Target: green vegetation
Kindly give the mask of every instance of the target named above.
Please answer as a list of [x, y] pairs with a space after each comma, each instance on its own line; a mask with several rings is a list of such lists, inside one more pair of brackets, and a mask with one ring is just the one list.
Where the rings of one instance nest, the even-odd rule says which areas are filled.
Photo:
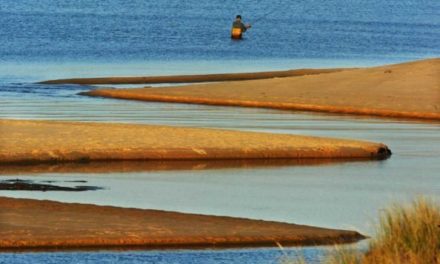
[[440, 208], [432, 202], [421, 198], [407, 206], [394, 205], [382, 213], [375, 237], [371, 240], [368, 251], [363, 254], [355, 250], [337, 250], [324, 262], [335, 264], [408, 264], [419, 264], [440, 263]]
[[[433, 202], [421, 198], [414, 201], [411, 205], [405, 206], [395, 205], [386, 210], [382, 213], [375, 237], [371, 239], [368, 250], [364, 253], [354, 249], [338, 249], [331, 253], [322, 263], [337, 264], [440, 264], [440, 207]], [[304, 263], [302, 259], [301, 262], [290, 262], [293, 263]]]

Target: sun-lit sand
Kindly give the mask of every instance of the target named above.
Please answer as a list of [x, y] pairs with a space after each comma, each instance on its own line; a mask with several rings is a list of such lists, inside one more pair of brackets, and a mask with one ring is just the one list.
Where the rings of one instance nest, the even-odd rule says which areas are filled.
[[191, 160], [222, 159], [261, 159], [338, 158], [364, 158], [383, 159], [389, 156], [390, 152], [384, 144], [350, 140], [264, 133], [246, 132], [227, 130], [144, 125], [99, 123], [9, 120], [0, 120], [0, 140], [2, 148], [0, 150], [0, 162], [5, 164], [14, 163], [68, 162], [75, 161], [84, 162], [96, 160]]
[[133, 209], [80, 204], [72, 204], [24, 199], [17, 199], [0, 197], [0, 250], [14, 250], [85, 248], [108, 248], [112, 247], [129, 248], [158, 248], [177, 247], [181, 248], [198, 247], [231, 247], [254, 246], [276, 246], [276, 242], [286, 245], [316, 245], [353, 242], [366, 238], [359, 233], [352, 231], [336, 230], [284, 223], [227, 217], [209, 216], [152, 210]]
[[440, 58], [425, 60], [393, 65], [360, 69], [348, 69], [343, 71], [330, 73], [281, 78], [201, 84], [167, 88], [108, 89], [100, 89], [84, 93], [91, 96], [98, 96], [149, 101], [154, 101], [241, 106], [328, 112], [403, 118], [414, 118], [436, 120], [440, 120]]
[[220, 74], [188, 75], [164, 76], [127, 77], [112, 77], [90, 78], [79, 78], [65, 79], [51, 80], [40, 82], [41, 84], [83, 84], [87, 85], [94, 84], [131, 84], [178, 83], [209, 82], [248, 80], [275, 78], [320, 74], [340, 71], [345, 69], [341, 68], [342, 69], [304, 69], [280, 71], [245, 73], [228, 73]]
[[[207, 163], [203, 166], [214, 169], [231, 166], [254, 166], [260, 163], [240, 161], [245, 159], [254, 160], [279, 159], [280, 162], [262, 164], [276, 165], [293, 164], [285, 161], [310, 159], [312, 164], [323, 164], [317, 159], [327, 162], [331, 159], [386, 159], [391, 153], [385, 144], [353, 140], [211, 129], [124, 124], [21, 120], [0, 120], [0, 162], [6, 172], [45, 171], [48, 167], [61, 173], [74, 171], [91, 172], [114, 170], [156, 170], [200, 168], [199, 162], [210, 160], [234, 160], [236, 163]], [[104, 206], [72, 204], [0, 197], [0, 250], [23, 249], [96, 248], [120, 247], [124, 248], [213, 247], [273, 246], [276, 242], [293, 245], [313, 245], [352, 242], [365, 238], [357, 232], [325, 229], [291, 224], [225, 217], [208, 216], [151, 210], [127, 209]], [[88, 95], [140, 100], [274, 108], [435, 120], [440, 120], [440, 58], [393, 65], [360, 69], [338, 69], [320, 72], [296, 72], [294, 76], [268, 76], [259, 75], [258, 80], [249, 80], [253, 74], [235, 75], [198, 75], [189, 77], [179, 76], [154, 79], [135, 78], [131, 79], [94, 79], [95, 83], [105, 82], [116, 83], [121, 82], [142, 83], [160, 81], [218, 81], [223, 77], [225, 82], [165, 88], [107, 89], [90, 91]], [[86, 170], [76, 162], [88, 162], [93, 161], [114, 161], [103, 168], [103, 163], [96, 163]], [[53, 164], [25, 168], [22, 164], [55, 163], [66, 162], [66, 166], [52, 168]], [[146, 161], [154, 162], [126, 165], [113, 162], [120, 161]], [[302, 161], [293, 165], [301, 165]]]
[[[139, 170], [176, 169], [196, 166], [193, 160], [233, 159], [235, 163], [215, 163], [207, 166], [252, 166], [253, 162], [240, 162], [236, 159], [280, 159], [278, 163], [263, 162], [270, 165], [293, 165], [285, 159], [297, 160], [294, 165], [327, 163], [329, 159], [386, 158], [391, 153], [384, 144], [350, 140], [209, 129], [124, 124], [16, 120], [0, 120], [0, 162], [5, 173], [29, 171], [78, 171]], [[277, 242], [287, 245], [313, 245], [354, 242], [365, 238], [357, 232], [340, 230], [334, 230], [291, 224], [224, 217], [195, 215], [151, 210], [129, 209], [91, 205], [83, 205], [0, 197], [0, 250], [43, 250], [77, 248], [160, 248], [275, 246]], [[124, 163], [92, 163], [92, 167], [78, 166], [71, 162], [88, 162], [95, 160], [156, 160], [155, 163], [137, 163], [124, 168]], [[67, 167], [27, 166], [22, 165], [47, 162], [68, 162]], [[175, 166], [157, 161], [173, 160]], [[296, 159], [311, 158], [310, 163]]]

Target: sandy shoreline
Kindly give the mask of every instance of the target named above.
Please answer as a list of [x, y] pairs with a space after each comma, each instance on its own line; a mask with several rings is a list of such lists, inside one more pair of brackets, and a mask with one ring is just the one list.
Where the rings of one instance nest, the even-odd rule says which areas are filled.
[[97, 123], [12, 120], [0, 120], [0, 140], [2, 147], [0, 151], [0, 163], [6, 164], [19, 163], [70, 162], [87, 162], [95, 160], [188, 160], [221, 159], [275, 159], [330, 158], [361, 158], [380, 159], [387, 158], [391, 153], [385, 144], [351, 140], [250, 132], [246, 132], [227, 130], [144, 125]]
[[132, 77], [112, 77], [90, 78], [81, 78], [63, 79], [43, 81], [42, 84], [80, 84], [85, 85], [108, 84], [147, 84], [170, 83], [182, 83], [205, 82], [233, 81], [246, 80], [266, 79], [271, 78], [280, 78], [297, 76], [321, 74], [341, 71], [345, 69], [342, 68], [340, 69], [304, 69], [279, 71], [244, 73], [233, 73], [215, 74], [193, 75], [160, 76]]
[[93, 90], [84, 94], [94, 96], [149, 101], [204, 104], [270, 108], [350, 114], [402, 118], [413, 118], [440, 121], [440, 59], [437, 58], [400, 64], [360, 69], [350, 69], [331, 73], [259, 80], [235, 81], [210, 84], [202, 84], [162, 88], [112, 89], [103, 89]]
[[[292, 164], [284, 159], [313, 158], [322, 159], [322, 163], [313, 159], [309, 162], [298, 161], [297, 164], [324, 164], [335, 157], [344, 160], [361, 158], [376, 159], [389, 157], [389, 150], [384, 144], [350, 140], [208, 129], [122, 124], [43, 121], [16, 120], [0, 120], [0, 163], [5, 173], [17, 173], [31, 171], [82, 171], [86, 166], [76, 166], [72, 163], [59, 167], [44, 166], [38, 167], [21, 165], [26, 164], [64, 162], [86, 162], [94, 160], [173, 160], [184, 169], [195, 166], [200, 170], [198, 163], [186, 163], [187, 160], [226, 159], [281, 159], [273, 165]], [[357, 232], [266, 221], [137, 209], [126, 209], [107, 206], [86, 205], [0, 197], [0, 251], [103, 249], [194, 248], [211, 248], [276, 246], [276, 242], [286, 245], [321, 245], [355, 242], [366, 238]], [[115, 167], [96, 162], [91, 172], [106, 172], [116, 169], [127, 170], [122, 164], [113, 163]], [[169, 164], [138, 164], [133, 167], [129, 166], [128, 170], [168, 169]], [[252, 162], [236, 162], [225, 166], [254, 166]], [[213, 168], [224, 166], [221, 162], [212, 164]]]
[[[301, 165], [303, 159], [310, 159], [303, 164], [324, 164], [330, 160], [383, 159], [391, 154], [385, 144], [353, 140], [208, 129], [126, 124], [17, 120], [0, 120], [0, 164], [6, 173], [25, 173], [31, 171], [79, 172], [104, 173], [115, 170], [134, 171], [201, 168], [199, 161], [216, 160], [220, 163], [207, 163], [206, 168], [253, 166], [260, 163], [246, 162], [241, 160], [280, 160], [272, 163], [262, 163], [262, 166], [292, 164], [289, 160], [298, 160], [293, 165]], [[21, 250], [166, 248], [274, 246], [277, 241], [285, 245], [318, 245], [357, 242], [365, 237], [356, 232], [266, 221], [150, 210], [8, 198], [0, 197], [0, 251]], [[228, 81], [212, 84], [203, 84], [165, 88], [103, 89], [91, 91], [87, 95], [137, 100], [276, 108], [431, 120], [440, 121], [440, 58], [401, 64], [361, 69], [333, 69], [307, 72], [293, 71], [263, 73], [259, 76], [253, 74], [176, 76], [161, 78], [129, 78], [69, 79], [78, 83], [118, 83]], [[152, 164], [140, 163], [123, 166], [117, 162], [109, 166], [97, 163], [88, 168], [76, 165], [82, 162], [101, 161], [146, 161], [156, 161]], [[27, 167], [22, 164], [40, 164], [41, 167], [31, 166]], [[50, 83], [63, 83], [67, 80], [58, 80]], [[234, 164], [222, 160], [236, 160]], [[67, 165], [53, 167], [61, 162]]]
[[276, 222], [227, 217], [199, 215], [153, 210], [149, 210], [80, 204], [73, 204], [25, 199], [19, 199], [0, 197], [0, 251], [11, 250], [43, 250], [86, 248], [95, 249], [99, 248], [106, 249], [114, 247], [125, 248], [167, 248], [220, 247], [266, 246], [276, 246], [276, 242], [286, 245], [318, 245], [356, 242], [366, 237], [354, 231], [337, 230]]

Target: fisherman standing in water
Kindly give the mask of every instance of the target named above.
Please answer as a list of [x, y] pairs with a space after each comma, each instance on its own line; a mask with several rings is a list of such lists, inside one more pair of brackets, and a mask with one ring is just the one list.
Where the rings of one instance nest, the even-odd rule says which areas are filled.
[[245, 31], [251, 27], [250, 23], [245, 25], [241, 20], [241, 15], [237, 15], [236, 18], [236, 19], [233, 23], [231, 33], [231, 38], [234, 39], [242, 39], [242, 35]]

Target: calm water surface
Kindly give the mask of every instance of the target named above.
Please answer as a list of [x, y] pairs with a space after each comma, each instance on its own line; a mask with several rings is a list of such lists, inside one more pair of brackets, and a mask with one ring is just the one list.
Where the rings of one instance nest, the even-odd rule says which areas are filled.
[[[294, 59], [326, 58], [331, 59], [384, 59], [391, 60], [438, 56], [439, 48], [440, 2], [436, 0], [410, 0], [406, 1], [394, 0], [387, 1], [375, 0], [366, 1], [356, 0], [350, 2], [339, 0], [323, 1], [319, 0], [275, 1], [228, 0], [216, 2], [210, 1], [188, 0], [149, 1], [137, 0], [132, 1], [114, 0], [105, 1], [81, 0], [75, 2], [63, 0], [2, 0], [0, 4], [0, 38], [2, 42], [0, 49], [0, 60], [9, 62], [50, 61], [62, 62], [69, 61], [85, 61], [118, 62], [156, 60], [165, 61], [188, 60], [212, 60], [227, 59], [252, 60], [264, 58], [277, 59], [283, 58]], [[246, 21], [254, 25], [242, 42], [231, 41], [229, 37], [232, 20], [239, 12]]]
[[[16, 178], [42, 180], [56, 180], [63, 184], [70, 180], [86, 180], [88, 185], [104, 186], [104, 190], [82, 193], [0, 192], [4, 196], [90, 203], [255, 218], [329, 227], [355, 229], [367, 234], [373, 234], [372, 225], [380, 210], [393, 201], [408, 201], [421, 194], [440, 200], [440, 125], [429, 123], [261, 109], [139, 102], [85, 97], [76, 94], [93, 87], [66, 85], [51, 86], [32, 84], [36, 81], [54, 78], [124, 75], [156, 75], [256, 71], [301, 68], [369, 66], [440, 56], [440, 29], [440, 2], [435, 0], [419, 1], [339, 1], [224, 1], [104, 1], [1, 0], [0, 8], [0, 118], [137, 123], [220, 128], [279, 133], [325, 136], [359, 139], [387, 143], [394, 153], [390, 160], [372, 161], [305, 163], [280, 162], [250, 163], [246, 162], [128, 163], [82, 166], [2, 167], [0, 171], [0, 179]], [[0, 254], [0, 263], [275, 263], [287, 252], [266, 248], [231, 250], [117, 251]], [[241, 43], [229, 40], [229, 26], [237, 12], [254, 25]], [[316, 264], [327, 248], [304, 248], [300, 254]]]
[[394, 200], [406, 200], [422, 194], [438, 196], [440, 189], [438, 178], [440, 150], [440, 139], [439, 126], [435, 124], [344, 116], [299, 113], [275, 110], [178, 104], [149, 103], [84, 97], [66, 94], [73, 89], [63, 91], [59, 86], [57, 90], [66, 97], [44, 97], [45, 103], [38, 108], [38, 95], [33, 94], [34, 100], [14, 99], [0, 105], [4, 118], [51, 119], [108, 122], [121, 122], [223, 128], [278, 133], [324, 136], [359, 139], [386, 143], [394, 153], [391, 159], [383, 161], [327, 162], [319, 164], [267, 164], [251, 166], [245, 163], [218, 164], [211, 162], [197, 162], [177, 165], [160, 163], [130, 164], [114, 165], [115, 171], [104, 170], [99, 163], [90, 170], [59, 166], [45, 168], [52, 173], [44, 173], [44, 167], [35, 171], [34, 167], [5, 170], [2, 177], [16, 177], [14, 173], [19, 173], [20, 178], [43, 180], [55, 178], [61, 180], [87, 180], [89, 184], [106, 187], [103, 191], [74, 194], [70, 193], [2, 192], [4, 195], [42, 199], [46, 198], [74, 202], [84, 202], [132, 207], [150, 208], [219, 215], [229, 215], [341, 228], [353, 228], [367, 233], [371, 232], [370, 224], [380, 208]]
[[[440, 200], [440, 140], [439, 125], [415, 122], [318, 114], [310, 114], [276, 110], [177, 104], [152, 103], [83, 97], [75, 93], [86, 88], [75, 86], [59, 86], [23, 85], [19, 88], [12, 86], [14, 91], [4, 91], [5, 99], [0, 105], [1, 118], [50, 119], [108, 122], [123, 122], [236, 129], [242, 130], [338, 137], [369, 140], [387, 143], [394, 153], [390, 159], [383, 161], [325, 162], [320, 164], [270, 163], [265, 164], [198, 162], [190, 162], [185, 164], [159, 163], [117, 163], [112, 165], [96, 163], [89, 167], [67, 165], [12, 168], [4, 168], [0, 177], [42, 180], [55, 180], [65, 185], [75, 185], [64, 181], [86, 180], [88, 185], [103, 186], [105, 190], [81, 193], [44, 192], [1, 192], [1, 195], [42, 199], [178, 211], [217, 215], [225, 215], [358, 230], [366, 234], [373, 234], [372, 225], [380, 210], [394, 201], [408, 201], [420, 195], [426, 195]], [[43, 262], [65, 259], [74, 262], [92, 262], [102, 258], [109, 262], [116, 261], [162, 263], [265, 263], [281, 253], [276, 248], [267, 250], [209, 251], [205, 252], [179, 251], [138, 252], [134, 253], [114, 252], [3, 255], [8, 259], [15, 258], [18, 262], [33, 259]], [[309, 248], [310, 260], [316, 260], [326, 252], [321, 249]], [[29, 93], [16, 91], [29, 88]]]
[[276, 264], [281, 263], [286, 260], [293, 260], [300, 257], [306, 260], [310, 263], [318, 263], [325, 254], [328, 249], [321, 247], [308, 247], [304, 248], [286, 249], [282, 250], [270, 248], [252, 249], [212, 250], [188, 250], [166, 251], [129, 251], [115, 252], [110, 251], [88, 252], [66, 252], [44, 253], [28, 253], [24, 254], [18, 253], [3, 253], [0, 263], [14, 263], [18, 264], [33, 263], [58, 264], [67, 262], [79, 264], [88, 263], [120, 263], [124, 264], [133, 263], [138, 264], [142, 263], [155, 264], [178, 264], [183, 263], [206, 264], [217, 264], [215, 263], [230, 264], [238, 263], [245, 264]]

